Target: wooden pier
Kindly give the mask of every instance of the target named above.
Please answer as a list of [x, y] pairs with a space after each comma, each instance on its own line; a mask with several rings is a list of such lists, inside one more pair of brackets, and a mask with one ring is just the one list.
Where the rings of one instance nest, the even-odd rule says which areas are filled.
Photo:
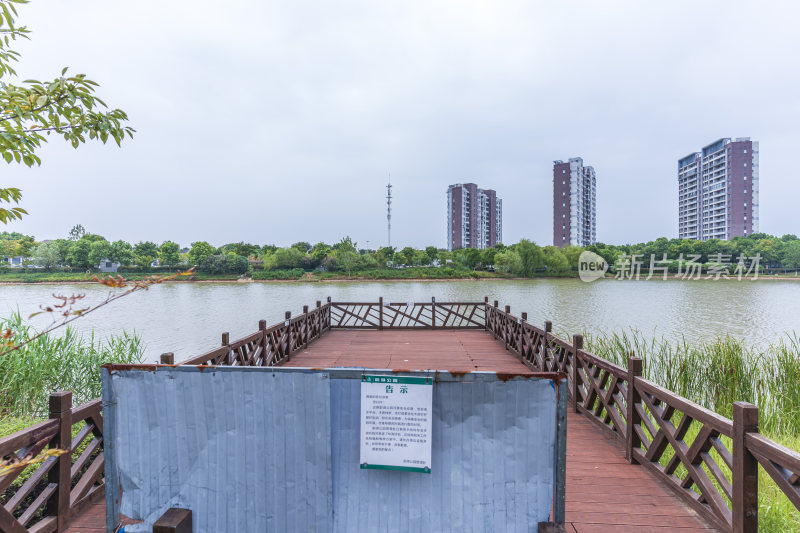
[[[358, 367], [403, 370], [491, 371], [499, 373], [562, 372], [567, 378], [571, 398], [567, 437], [566, 527], [573, 533], [608, 531], [621, 532], [714, 530], [741, 532], [757, 530], [757, 469], [762, 466], [795, 505], [800, 507], [800, 455], [773, 442], [757, 433], [757, 409], [746, 404], [737, 404], [733, 422], [641, 378], [641, 361], [632, 356], [626, 369], [585, 352], [579, 335], [568, 341], [552, 334], [549, 322], [539, 328], [493, 303], [385, 303], [381, 300], [373, 303], [317, 303], [316, 307], [268, 328], [263, 320], [256, 333], [233, 342], [223, 333], [221, 346], [181, 363], [195, 365], [280, 365], [317, 368]], [[25, 509], [18, 509], [38, 485], [26, 482], [12, 501], [0, 507], [0, 531], [105, 531], [105, 508], [102, 499], [102, 424], [99, 401], [75, 408], [55, 403], [52, 420], [0, 440], [0, 454], [23, 456], [46, 446], [69, 441], [74, 451], [86, 441], [93, 442], [93, 453], [83, 453], [76, 459], [68, 454], [45, 460], [34, 475], [44, 491]], [[66, 441], [60, 420], [83, 425], [78, 437]], [[174, 364], [172, 354], [163, 354], [162, 363]], [[687, 436], [691, 425], [697, 426], [694, 439]], [[44, 516], [35, 523], [34, 511], [41, 509]], [[720, 436], [731, 437], [727, 446]], [[7, 488], [11, 480], [0, 478]]]

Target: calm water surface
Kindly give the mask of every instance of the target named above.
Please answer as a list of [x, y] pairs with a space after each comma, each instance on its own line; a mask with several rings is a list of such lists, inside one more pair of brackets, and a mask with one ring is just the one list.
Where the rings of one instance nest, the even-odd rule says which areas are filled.
[[[592, 283], [570, 280], [419, 282], [245, 283], [191, 283], [162, 285], [128, 296], [76, 321], [73, 326], [81, 332], [105, 336], [126, 331], [140, 334], [146, 345], [146, 361], [154, 360], [161, 352], [172, 351], [179, 360], [219, 345], [221, 332], [229, 330], [232, 340], [256, 331], [258, 319], [266, 319], [269, 325], [282, 320], [285, 311], [300, 312], [304, 304], [313, 307], [316, 300], [377, 301], [379, 296], [396, 301], [428, 301], [432, 295], [439, 301], [483, 301], [484, 296], [510, 306], [514, 314], [527, 310], [530, 322], [539, 324], [552, 319], [555, 331], [562, 333], [617, 331], [632, 327], [651, 335], [684, 336], [690, 341], [706, 340], [729, 334], [756, 345], [764, 345], [776, 341], [787, 332], [800, 331], [800, 281], [630, 281], [602, 280]], [[0, 285], [0, 315], [6, 316], [18, 308], [26, 317], [41, 305], [53, 302], [52, 294], [85, 293], [87, 303], [98, 303], [108, 292], [100, 286], [82, 284], [44, 285]], [[48, 318], [37, 317], [31, 320], [38, 327], [46, 326]]]

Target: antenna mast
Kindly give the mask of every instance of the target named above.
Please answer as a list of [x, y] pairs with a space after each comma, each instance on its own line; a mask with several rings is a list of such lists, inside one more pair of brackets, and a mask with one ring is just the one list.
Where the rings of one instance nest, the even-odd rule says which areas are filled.
[[389, 181], [386, 187], [387, 191], [387, 197], [386, 195], [387, 203], [387, 229], [388, 243], [388, 247], [391, 247], [391, 204], [392, 200], [391, 187], [392, 189], [391, 180], [391, 175], [389, 172]]

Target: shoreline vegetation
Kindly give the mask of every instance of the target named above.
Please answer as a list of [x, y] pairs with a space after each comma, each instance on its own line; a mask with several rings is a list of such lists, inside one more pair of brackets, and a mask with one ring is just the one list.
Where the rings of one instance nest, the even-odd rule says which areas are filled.
[[[616, 272], [627, 279], [647, 277], [648, 272], [677, 274], [690, 272], [704, 276], [741, 276], [743, 268], [747, 269], [745, 276], [800, 278], [800, 239], [792, 234], [776, 237], [761, 233], [724, 241], [713, 239], [706, 241], [661, 238], [646, 243], [617, 245], [597, 244], [586, 246], [540, 246], [526, 239], [510, 245], [500, 243], [487, 249], [465, 248], [448, 250], [430, 246], [423, 248], [361, 247], [348, 236], [333, 244], [298, 242], [286, 247], [238, 242], [216, 247], [205, 241], [192, 242], [190, 247], [182, 247], [174, 241], [165, 241], [161, 245], [148, 241], [133, 244], [120, 240], [111, 242], [100, 235], [88, 233], [78, 224], [69, 232], [69, 238], [37, 242], [33, 236], [6, 232], [0, 233], [0, 282], [91, 281], [93, 276], [119, 275], [132, 280], [160, 274], [193, 269], [190, 280], [316, 281], [337, 280], [511, 279], [577, 277], [580, 262], [595, 265], [602, 261], [611, 276]], [[594, 259], [580, 258], [584, 252], [592, 252]]]
[[[376, 270], [368, 272], [347, 274], [324, 272], [271, 272], [266, 277], [257, 271], [250, 275], [212, 274], [197, 273], [187, 276], [182, 276], [163, 283], [251, 283], [294, 282], [298, 283], [339, 282], [407, 281], [412, 282], [439, 281], [455, 282], [462, 281], [521, 281], [535, 279], [578, 279], [578, 273], [573, 271], [555, 275], [544, 272], [531, 277], [521, 277], [501, 273], [481, 271], [467, 271], [455, 275], [451, 272], [439, 272], [442, 268], [430, 267], [423, 267], [408, 273], [401, 269]], [[73, 284], [96, 283], [95, 276], [101, 278], [116, 274], [76, 272], [7, 272], [0, 272], [0, 285], [49, 284], [69, 283]], [[756, 279], [744, 278], [740, 281], [800, 281], [800, 275], [772, 274], [760, 273]], [[145, 279], [155, 273], [131, 273], [123, 276], [132, 281]], [[666, 281], [706, 281], [705, 275], [698, 280], [687, 280], [677, 275], [669, 274]], [[645, 270], [639, 280], [620, 280], [623, 281], [646, 281], [647, 274]], [[614, 280], [614, 274], [609, 273], [600, 279]], [[664, 281], [660, 275], [654, 275], [653, 281]], [[736, 281], [735, 276], [731, 276], [731, 281]], [[727, 281], [723, 278], [716, 281]]]

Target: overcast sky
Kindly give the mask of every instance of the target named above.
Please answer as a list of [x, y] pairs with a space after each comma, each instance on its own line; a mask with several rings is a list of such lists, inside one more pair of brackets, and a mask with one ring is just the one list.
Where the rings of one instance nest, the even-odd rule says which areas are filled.
[[677, 236], [677, 159], [721, 137], [749, 137], [760, 142], [760, 230], [774, 234], [799, 233], [800, 70], [798, 66], [800, 5], [795, 2], [623, 2], [307, 1], [228, 0], [224, 2], [180, 1], [36, 0], [20, 8], [20, 21], [33, 31], [31, 41], [21, 44], [20, 79], [55, 77], [64, 65], [101, 83], [98, 93], [111, 106], [125, 109], [138, 133], [122, 146], [85, 145], [75, 150], [56, 137], [40, 152], [43, 164], [36, 170], [14, 164], [2, 168], [1, 184], [21, 187], [29, 216], [2, 229], [33, 234], [39, 239], [64, 237], [76, 222], [111, 239], [223, 243], [237, 241], [286, 245], [300, 240], [333, 242], [345, 235], [373, 248], [386, 242], [385, 184], [390, 170], [394, 187], [392, 243], [397, 246], [446, 246], [446, 189], [450, 183], [471, 182], [496, 190], [504, 202], [504, 243], [526, 238], [552, 244], [552, 160], [580, 156], [597, 170], [597, 240], [614, 244]]

